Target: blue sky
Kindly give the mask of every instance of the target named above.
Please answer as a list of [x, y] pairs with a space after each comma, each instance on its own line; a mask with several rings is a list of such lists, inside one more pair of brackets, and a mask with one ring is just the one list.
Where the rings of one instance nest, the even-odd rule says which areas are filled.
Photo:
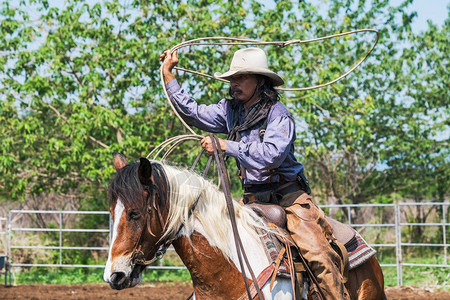
[[[427, 20], [431, 20], [435, 24], [442, 26], [446, 17], [448, 16], [448, 11], [447, 7], [450, 3], [450, 0], [415, 0], [411, 7], [408, 11], [415, 11], [419, 14], [414, 21], [412, 29], [416, 32], [424, 31], [427, 27]], [[401, 2], [397, 0], [392, 0], [390, 3], [397, 4]]]
[[[408, 12], [415, 11], [419, 14], [416, 17], [413, 22], [412, 28], [415, 33], [426, 30], [427, 26], [427, 20], [432, 20], [432, 22], [440, 26], [442, 26], [445, 20], [448, 15], [448, 10], [447, 8], [450, 4], [450, 0], [414, 0], [414, 1], [408, 10]], [[49, 0], [50, 6], [56, 6], [60, 7], [64, 5], [63, 3], [69, 0], [61, 1], [63, 0]], [[266, 8], [273, 8], [275, 4], [274, 5], [274, 0], [259, 0], [264, 4]], [[391, 4], [395, 5], [399, 4], [404, 0], [390, 0]], [[313, 3], [318, 3], [323, 2], [328, 0], [305, 0]], [[13, 0], [9, 1], [12, 5], [17, 6], [20, 0]], [[86, 2], [91, 3], [99, 2], [99, 0], [86, 0]]]
[[[418, 16], [414, 20], [412, 26], [412, 30], [416, 33], [426, 30], [427, 26], [427, 20], [432, 20], [432, 22], [440, 26], [444, 25], [444, 21], [448, 15], [448, 11], [447, 7], [450, 3], [450, 0], [415, 0], [407, 11], [409, 12], [416, 11]], [[261, 2], [268, 8], [274, 7], [274, 0], [262, 0]], [[403, 0], [390, 0], [390, 3], [394, 5], [399, 5]], [[322, 2], [325, 0], [305, 0], [312, 3], [317, 3]]]

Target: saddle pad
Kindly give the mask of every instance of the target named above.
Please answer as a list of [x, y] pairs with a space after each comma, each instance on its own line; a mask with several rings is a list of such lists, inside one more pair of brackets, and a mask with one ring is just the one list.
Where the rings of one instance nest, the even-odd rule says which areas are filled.
[[349, 262], [349, 270], [354, 269], [361, 265], [371, 258], [371, 257], [375, 255], [376, 251], [370, 246], [367, 243], [361, 236], [357, 231], [355, 235], [351, 240], [345, 244], [345, 246], [348, 252]]
[[[275, 261], [280, 251], [281, 251], [282, 245], [278, 239], [275, 235], [262, 230], [258, 230], [259, 235], [265, 247], [267, 257], [271, 262]], [[277, 271], [277, 276], [285, 278], [291, 278], [290, 272], [285, 259], [283, 259]]]
[[[354, 269], [366, 262], [373, 256], [376, 254], [376, 250], [373, 249], [362, 237], [356, 230], [355, 235], [350, 241], [345, 244], [348, 253], [349, 263], [349, 270]], [[262, 230], [258, 233], [265, 247], [266, 253], [270, 261], [275, 261], [282, 247], [281, 243], [275, 235]], [[291, 276], [287, 265], [285, 260], [283, 260], [277, 272], [277, 276], [285, 278], [290, 278]]]

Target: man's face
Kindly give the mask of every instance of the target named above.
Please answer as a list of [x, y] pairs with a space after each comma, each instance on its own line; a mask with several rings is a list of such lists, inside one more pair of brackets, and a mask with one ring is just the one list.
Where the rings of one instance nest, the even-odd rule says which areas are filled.
[[230, 84], [231, 94], [234, 98], [243, 102], [247, 102], [253, 96], [258, 83], [258, 79], [256, 75], [250, 74], [241, 74], [235, 75], [230, 77]]

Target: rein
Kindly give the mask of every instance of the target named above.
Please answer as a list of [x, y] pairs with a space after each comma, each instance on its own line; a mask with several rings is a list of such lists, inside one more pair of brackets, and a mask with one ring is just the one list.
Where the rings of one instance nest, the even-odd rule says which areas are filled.
[[258, 284], [258, 281], [253, 272], [244, 249], [243, 245], [238, 232], [235, 216], [233, 202], [231, 194], [230, 184], [228, 178], [227, 168], [224, 161], [222, 152], [218, 138], [214, 135], [210, 135], [212, 143], [214, 153], [214, 157], [216, 161], [219, 177], [223, 183], [223, 189], [225, 197], [231, 223], [238, 257], [246, 289], [248, 296], [248, 300], [253, 299], [251, 290], [247, 278], [243, 262], [243, 258], [250, 273], [253, 283], [255, 289], [258, 295], [259, 299], [263, 300], [264, 297], [260, 288]]
[[[145, 223], [141, 232], [139, 238], [134, 247], [132, 252], [131, 259], [131, 265], [142, 265], [147, 266], [159, 259], [163, 256], [172, 243], [176, 238], [183, 227], [182, 224], [177, 233], [177, 234], [160, 243], [155, 255], [152, 259], [148, 260], [145, 259], [145, 255], [142, 250], [142, 243], [144, 234], [147, 227], [149, 232], [152, 236], [156, 236], [152, 231], [150, 226], [149, 221], [151, 214], [151, 209], [155, 209], [158, 215], [158, 219], [161, 227], [163, 230], [165, 227], [165, 223], [163, 218], [161, 214], [161, 210], [156, 206], [153, 192], [155, 186], [154, 182], [150, 179], [149, 185], [146, 189], [148, 193], [145, 202], [146, 211], [145, 213], [146, 217], [145, 219]], [[195, 169], [204, 151], [201, 151], [190, 170]], [[198, 202], [199, 198], [198, 197], [188, 212], [188, 218], [190, 217]], [[212, 157], [209, 157], [208, 163], [204, 172], [204, 178], [208, 172]], [[152, 199], [152, 203], [151, 207], [149, 205], [149, 199]], [[174, 147], [170, 148], [174, 150]]]
[[[145, 223], [141, 232], [139, 238], [134, 247], [132, 253], [131, 258], [131, 262], [132, 266], [138, 265], [142, 265], [147, 266], [149, 265], [163, 256], [170, 244], [164, 243], [160, 245], [153, 258], [149, 260], [145, 260], [145, 255], [142, 250], [142, 242], [146, 227], [147, 229], [148, 227], [150, 235], [155, 236], [151, 229], [149, 221], [151, 214], [152, 208], [154, 208], [158, 215], [158, 219], [161, 226], [164, 230], [165, 224], [159, 208], [160, 207], [156, 207], [155, 200], [155, 196], [153, 192], [155, 185], [151, 179], [150, 180], [149, 185], [146, 189], [148, 193], [145, 203], [146, 210], [145, 213]], [[153, 200], [152, 201], [151, 208], [149, 205], [149, 199]]]

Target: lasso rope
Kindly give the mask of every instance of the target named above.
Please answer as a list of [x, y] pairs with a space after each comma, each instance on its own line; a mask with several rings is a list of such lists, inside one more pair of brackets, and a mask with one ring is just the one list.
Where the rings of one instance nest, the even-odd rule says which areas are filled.
[[[171, 54], [179, 49], [190, 46], [221, 45], [273, 45], [278, 46], [281, 48], [295, 44], [305, 44], [328, 39], [364, 32], [376, 33], [376, 38], [372, 46], [363, 58], [356, 64], [346, 72], [340, 76], [326, 83], [309, 87], [297, 88], [283, 88], [277, 87], [276, 89], [283, 91], [303, 91], [321, 88], [332, 84], [342, 79], [352, 72], [363, 63], [373, 50], [379, 39], [379, 32], [373, 29], [361, 29], [352, 31], [306, 40], [275, 41], [269, 42], [259, 41], [248, 39], [229, 37], [207, 37], [194, 39], [180, 43], [170, 49]], [[177, 117], [182, 123], [186, 129], [192, 133], [192, 135], [197, 136], [197, 135], [190, 126], [185, 123], [174, 107], [168, 95], [165, 85], [163, 71], [161, 65], [160, 72], [163, 89], [169, 104]], [[227, 80], [219, 78], [203, 73], [178, 67], [173, 68], [177, 70], [191, 73], [197, 75], [226, 82], [229, 82]], [[205, 41], [211, 41], [216, 40], [227, 41], [225, 42], [202, 42]]]
[[[190, 40], [179, 44], [173, 47], [170, 51], [172, 53], [183, 47], [206, 45], [275, 45], [282, 48], [294, 44], [304, 44], [327, 39], [363, 32], [369, 32], [376, 33], [376, 38], [372, 46], [364, 57], [355, 65], [345, 73], [333, 80], [323, 84], [302, 88], [277, 88], [278, 90], [287, 91], [303, 91], [315, 89], [330, 85], [345, 77], [361, 65], [374, 49], [379, 39], [379, 35], [378, 31], [371, 29], [362, 29], [303, 41], [299, 40], [267, 42], [228, 37], [209, 37]], [[167, 148], [161, 160], [165, 160], [178, 146], [186, 141], [193, 140], [200, 141], [204, 137], [195, 133], [190, 126], [188, 126], [175, 109], [169, 97], [165, 86], [163, 70], [161, 65], [160, 71], [163, 89], [169, 104], [177, 117], [182, 123], [192, 134], [176, 136], [168, 139], [156, 147], [148, 154], [147, 159], [154, 155], [153, 159], [155, 159]], [[234, 216], [228, 174], [226, 170], [226, 166], [221, 155], [220, 150], [219, 142], [216, 137], [212, 136], [211, 140], [213, 144], [214, 152], [214, 156], [217, 162], [219, 176], [218, 177], [223, 184], [224, 192], [226, 196], [228, 209], [230, 214], [230, 220]], [[248, 297], [251, 298], [250, 290], [246, 278], [241, 255], [246, 258], [239, 235], [237, 232], [236, 224], [232, 222], [235, 239], [236, 248], [243, 275]], [[226, 82], [227, 80], [217, 78], [207, 74], [182, 68], [174, 67], [178, 70]], [[262, 298], [262, 293], [257, 284], [255, 277], [247, 260], [245, 260], [250, 271], [258, 293], [259, 297]], [[209, 43], [201, 42], [207, 40], [224, 40], [233, 42]], [[205, 170], [204, 177], [207, 174], [211, 160], [211, 157]], [[197, 157], [193, 167], [197, 164], [203, 151]], [[192, 297], [192, 294], [188, 299]]]

